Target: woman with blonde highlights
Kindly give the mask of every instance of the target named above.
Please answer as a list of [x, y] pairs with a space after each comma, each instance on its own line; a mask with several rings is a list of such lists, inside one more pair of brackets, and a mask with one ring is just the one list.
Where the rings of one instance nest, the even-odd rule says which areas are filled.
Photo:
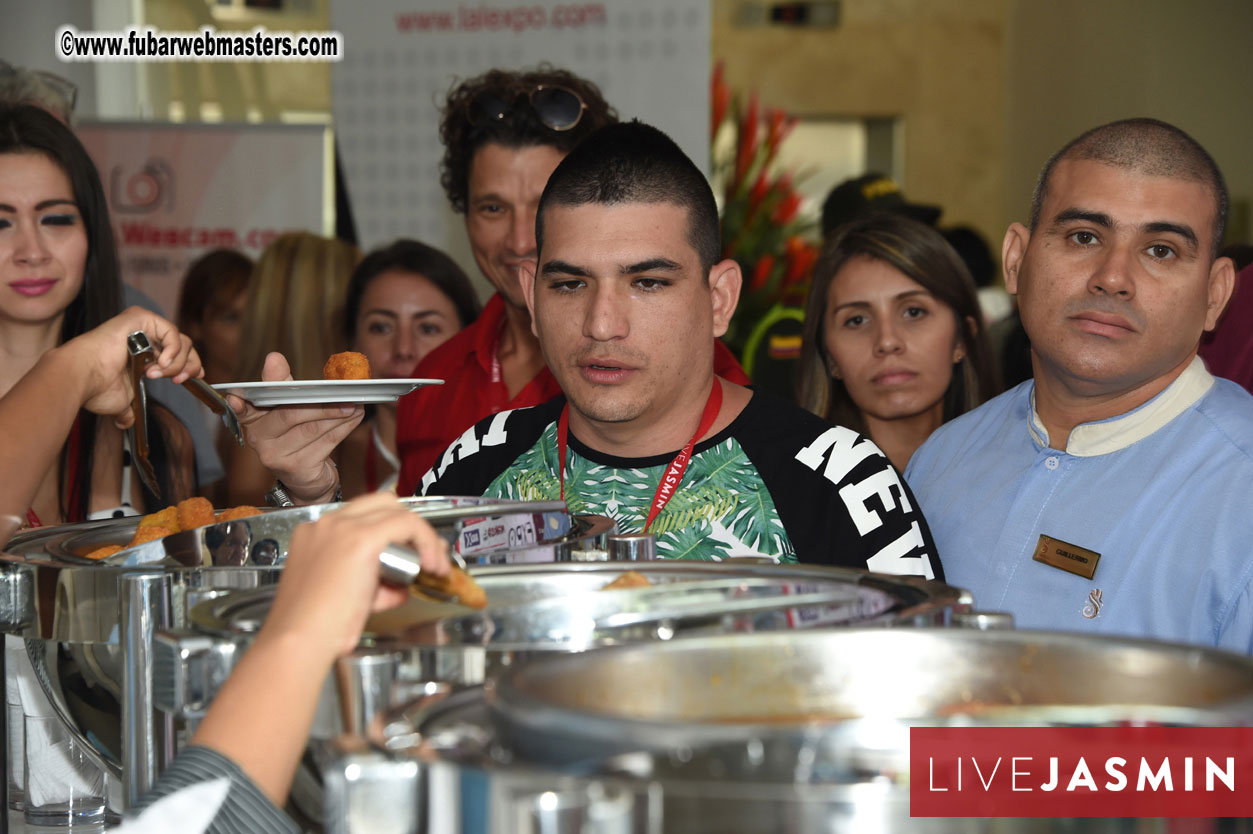
[[[293, 379], [322, 379], [322, 367], [330, 355], [347, 349], [342, 320], [349, 279], [361, 256], [356, 245], [303, 232], [283, 234], [271, 243], [256, 261], [245, 310], [236, 381], [260, 381], [266, 356], [277, 351], [288, 359]], [[229, 462], [227, 504], [262, 504], [274, 478], [250, 447], [234, 447]]]
[[869, 435], [902, 472], [914, 452], [938, 425], [977, 406], [994, 393], [995, 382], [987, 338], [982, 328], [975, 288], [964, 262], [933, 228], [896, 214], [871, 214], [838, 229], [826, 243], [816, 265], [805, 320], [799, 379], [799, 404], [820, 416]]

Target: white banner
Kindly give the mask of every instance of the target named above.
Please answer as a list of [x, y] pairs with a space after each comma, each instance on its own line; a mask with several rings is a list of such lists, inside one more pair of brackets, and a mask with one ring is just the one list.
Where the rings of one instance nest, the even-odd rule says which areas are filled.
[[97, 165], [107, 195], [125, 281], [153, 297], [170, 317], [175, 316], [179, 289], [188, 264], [203, 252], [217, 248], [239, 249], [255, 259], [272, 239], [285, 231], [302, 230], [325, 234], [334, 232], [330, 160], [330, 130], [324, 126], [250, 125], [178, 125], [143, 123], [90, 123], [77, 126], [76, 132]]
[[367, 248], [401, 237], [414, 237], [449, 252], [476, 280], [482, 282], [470, 254], [461, 217], [451, 212], [439, 182], [439, 107], [452, 84], [492, 68], [529, 69], [544, 61], [594, 81], [623, 119], [639, 118], [664, 130], [706, 171], [708, 167], [710, 48], [709, 0], [620, 0], [528, 4], [442, 0], [331, 0], [331, 28], [344, 34], [345, 56], [332, 67], [334, 117], [347, 183], [361, 244]]

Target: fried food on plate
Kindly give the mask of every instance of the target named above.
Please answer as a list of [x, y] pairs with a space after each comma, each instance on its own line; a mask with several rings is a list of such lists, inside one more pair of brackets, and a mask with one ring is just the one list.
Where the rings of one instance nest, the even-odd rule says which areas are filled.
[[209, 500], [203, 497], [193, 497], [177, 503], [177, 518], [179, 530], [188, 530], [216, 522], [214, 507]]
[[430, 589], [456, 598], [458, 602], [468, 607], [479, 609], [486, 607], [487, 600], [485, 591], [467, 572], [453, 565], [450, 572], [446, 578], [438, 578], [425, 573], [418, 574], [415, 590]]
[[217, 522], [233, 521], [261, 514], [261, 510], [254, 506], [248, 505], [240, 505], [225, 510], [218, 514], [216, 518]]
[[177, 532], [182, 529], [179, 524], [177, 506], [171, 505], [160, 511], [143, 516], [137, 525], [142, 528], [155, 526], [165, 528], [173, 532]]
[[157, 525], [138, 526], [132, 538], [126, 547], [131, 547], [158, 539], [180, 531], [171, 528]]
[[650, 587], [653, 583], [643, 574], [634, 570], [630, 570], [621, 574], [617, 578], [603, 586], [600, 590], [628, 589], [626, 588]]
[[102, 560], [124, 549], [122, 545], [118, 545], [114, 544], [101, 547], [91, 551], [85, 555], [85, 558], [96, 560]]
[[324, 365], [323, 372], [324, 378], [328, 380], [342, 380], [365, 379], [370, 378], [370, 369], [369, 362], [366, 356], [358, 352], [348, 351], [334, 354], [330, 356]]

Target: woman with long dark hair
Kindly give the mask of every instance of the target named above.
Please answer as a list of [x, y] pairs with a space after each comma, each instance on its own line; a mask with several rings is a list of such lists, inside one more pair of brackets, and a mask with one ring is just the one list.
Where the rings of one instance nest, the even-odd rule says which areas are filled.
[[994, 370], [972, 279], [960, 257], [933, 228], [898, 214], [871, 214], [836, 230], [826, 243], [815, 266], [806, 315], [799, 373], [800, 405], [830, 421], [868, 434], [901, 472], [919, 445], [942, 423], [977, 406], [995, 392]]
[[[37, 106], [0, 107], [0, 395], [8, 392], [47, 352], [95, 328], [121, 312], [121, 284], [105, 196], [95, 166], [72, 131]], [[122, 429], [87, 410], [80, 410], [70, 429], [56, 465], [46, 472], [26, 512], [26, 522], [33, 526], [76, 521], [155, 509], [189, 496], [195, 491], [193, 451], [185, 429], [174, 417], [154, 404], [150, 418], [150, 458], [156, 470], [161, 499], [149, 492], [131, 472]], [[21, 426], [6, 426], [6, 431], [21, 432]]]

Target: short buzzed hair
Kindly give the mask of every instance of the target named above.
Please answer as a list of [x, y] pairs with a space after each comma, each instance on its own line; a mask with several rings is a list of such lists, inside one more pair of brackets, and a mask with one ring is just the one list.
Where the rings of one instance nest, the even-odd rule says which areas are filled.
[[1089, 130], [1070, 142], [1048, 160], [1041, 173], [1033, 194], [1031, 206], [1030, 229], [1035, 232], [1047, 196], [1050, 178], [1056, 165], [1063, 160], [1089, 160], [1151, 176], [1165, 177], [1200, 183], [1214, 194], [1215, 218], [1211, 253], [1216, 258], [1223, 241], [1228, 207], [1228, 192], [1220, 170], [1210, 154], [1194, 139], [1184, 131], [1168, 123], [1149, 118], [1134, 118], [1114, 122]]
[[713, 192], [705, 176], [675, 142], [661, 131], [637, 120], [602, 127], [582, 142], [559, 164], [550, 177], [541, 197], [536, 220], [537, 247], [543, 248], [545, 211], [552, 206], [569, 207], [594, 204], [668, 203], [686, 209], [688, 216], [688, 241], [697, 253], [706, 276], [720, 257], [721, 248], [719, 218]]

